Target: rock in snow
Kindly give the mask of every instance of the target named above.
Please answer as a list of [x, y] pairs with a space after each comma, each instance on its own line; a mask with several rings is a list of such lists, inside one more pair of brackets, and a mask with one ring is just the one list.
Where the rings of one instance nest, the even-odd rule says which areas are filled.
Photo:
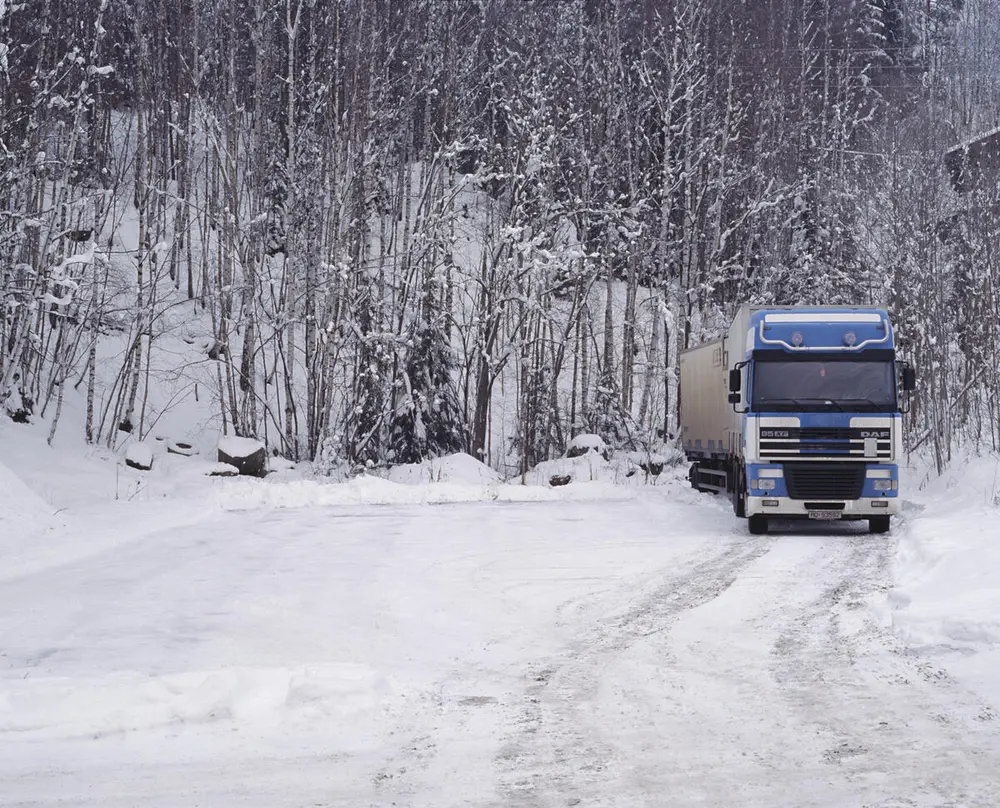
[[228, 477], [237, 476], [241, 473], [238, 468], [227, 463], [220, 462], [207, 467], [206, 472], [207, 476], [216, 477]]
[[266, 449], [263, 443], [256, 439], [236, 437], [225, 437], [220, 440], [218, 448], [218, 462], [236, 467], [241, 475], [248, 476], [264, 477], [267, 472], [267, 460]]
[[126, 465], [132, 468], [143, 471], [147, 471], [152, 469], [154, 453], [152, 447], [148, 444], [141, 442], [134, 442], [129, 445], [126, 451], [125, 458]]
[[572, 439], [567, 449], [566, 457], [573, 458], [585, 455], [591, 453], [599, 454], [607, 461], [610, 457], [610, 453], [608, 448], [603, 439], [599, 436], [595, 434], [584, 433], [576, 436]]

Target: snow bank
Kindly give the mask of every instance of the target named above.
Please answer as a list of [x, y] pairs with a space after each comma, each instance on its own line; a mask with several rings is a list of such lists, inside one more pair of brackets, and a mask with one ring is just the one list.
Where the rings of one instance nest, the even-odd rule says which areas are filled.
[[638, 453], [612, 456], [610, 460], [605, 460], [601, 454], [591, 451], [574, 457], [564, 457], [540, 463], [525, 475], [525, 484], [537, 486], [550, 486], [554, 478], [570, 479], [562, 485], [567, 489], [586, 483], [597, 483], [609, 486], [625, 486], [655, 484], [672, 476], [664, 471], [666, 458], [657, 455], [650, 458], [653, 465], [659, 466], [660, 474], [647, 474], [639, 463], [649, 464], [645, 454]]
[[216, 504], [226, 510], [344, 505], [437, 504], [488, 501], [523, 502], [565, 500], [620, 500], [634, 497], [633, 491], [606, 483], [594, 482], [553, 489], [537, 486], [491, 483], [476, 485], [464, 483], [435, 483], [413, 484], [399, 483], [368, 475], [362, 475], [342, 483], [307, 480], [277, 481], [242, 478], [222, 481], [213, 490]]
[[485, 464], [468, 454], [460, 453], [438, 458], [433, 458], [418, 464], [403, 464], [392, 467], [389, 471], [387, 477], [392, 482], [403, 484], [442, 483], [458, 483], [472, 485], [497, 484], [502, 479], [495, 471]]
[[385, 678], [365, 665], [342, 663], [291, 668], [229, 668], [207, 671], [185, 672], [155, 677], [130, 672], [92, 679], [64, 678], [0, 680], [0, 734], [11, 732], [28, 741], [121, 733], [167, 726], [215, 723], [226, 720], [240, 724], [334, 721], [382, 709], [393, 692]]
[[925, 492], [916, 492], [913, 507], [921, 516], [906, 521], [895, 559], [895, 585], [890, 598], [893, 608], [891, 620], [898, 633], [911, 645], [973, 650], [988, 645], [1000, 645], [1000, 520], [1000, 457], [996, 455], [959, 460], [938, 480], [932, 481]]
[[45, 502], [18, 477], [0, 462], [0, 557], [8, 558], [15, 546], [34, 534], [60, 527], [61, 523], [53, 514], [54, 509]]

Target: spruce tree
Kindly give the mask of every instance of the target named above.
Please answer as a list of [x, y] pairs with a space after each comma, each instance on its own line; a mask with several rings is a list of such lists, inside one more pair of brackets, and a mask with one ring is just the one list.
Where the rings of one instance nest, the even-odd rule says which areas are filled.
[[395, 463], [416, 463], [426, 458], [464, 451], [468, 440], [467, 427], [454, 385], [455, 358], [442, 330], [434, 324], [422, 324], [413, 330], [404, 366], [404, 395], [393, 417], [390, 433], [390, 460]]

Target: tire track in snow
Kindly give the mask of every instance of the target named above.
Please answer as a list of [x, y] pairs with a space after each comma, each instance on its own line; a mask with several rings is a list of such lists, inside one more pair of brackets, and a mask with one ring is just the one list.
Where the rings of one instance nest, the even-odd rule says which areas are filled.
[[605, 667], [630, 647], [648, 637], [665, 632], [680, 615], [715, 598], [727, 590], [747, 567], [769, 551], [774, 539], [767, 537], [733, 540], [723, 552], [695, 564], [688, 571], [670, 577], [622, 615], [601, 621], [580, 637], [567, 653], [537, 666], [526, 675], [523, 705], [514, 720], [514, 731], [500, 749], [496, 760], [504, 806], [580, 806], [592, 792], [591, 786], [612, 777], [618, 766], [617, 752], [605, 742], [582, 731], [587, 723], [579, 719], [597, 694]]
[[864, 803], [869, 808], [892, 808], [901, 805], [997, 806], [1000, 802], [1000, 730], [989, 708], [953, 681], [946, 673], [907, 651], [889, 629], [878, 625], [864, 601], [874, 594], [887, 592], [891, 584], [891, 561], [895, 542], [859, 534], [831, 553], [822, 572], [826, 585], [821, 595], [783, 624], [771, 651], [771, 673], [792, 712], [826, 742], [822, 761], [837, 769], [835, 777], [855, 782], [858, 792], [878, 793], [874, 801]]

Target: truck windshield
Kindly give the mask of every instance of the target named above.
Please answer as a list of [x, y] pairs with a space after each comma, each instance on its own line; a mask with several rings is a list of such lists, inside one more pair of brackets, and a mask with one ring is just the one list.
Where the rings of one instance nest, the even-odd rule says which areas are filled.
[[758, 361], [754, 363], [752, 406], [755, 411], [864, 411], [891, 412], [896, 409], [894, 371], [893, 363], [889, 361], [851, 361], [847, 360], [807, 361]]

